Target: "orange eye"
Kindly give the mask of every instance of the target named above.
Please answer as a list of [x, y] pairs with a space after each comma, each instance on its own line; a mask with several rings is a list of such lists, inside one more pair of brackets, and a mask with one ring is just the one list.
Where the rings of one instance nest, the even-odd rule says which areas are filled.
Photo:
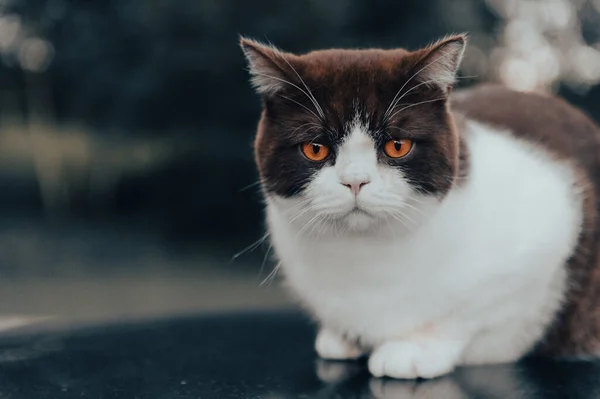
[[401, 158], [405, 156], [409, 153], [411, 149], [413, 144], [411, 140], [405, 139], [400, 140], [391, 140], [386, 143], [384, 147], [384, 151], [387, 156], [391, 158]]
[[327, 158], [330, 152], [329, 148], [327, 146], [315, 143], [304, 143], [301, 147], [302, 152], [305, 157], [312, 161], [321, 161]]

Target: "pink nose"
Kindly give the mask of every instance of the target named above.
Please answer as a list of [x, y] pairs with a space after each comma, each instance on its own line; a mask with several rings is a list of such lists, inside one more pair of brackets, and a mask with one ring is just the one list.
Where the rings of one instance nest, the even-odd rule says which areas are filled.
[[355, 196], [359, 194], [360, 190], [366, 185], [370, 182], [368, 181], [363, 181], [361, 182], [351, 183], [347, 184], [345, 183], [341, 183], [345, 186], [348, 187]]

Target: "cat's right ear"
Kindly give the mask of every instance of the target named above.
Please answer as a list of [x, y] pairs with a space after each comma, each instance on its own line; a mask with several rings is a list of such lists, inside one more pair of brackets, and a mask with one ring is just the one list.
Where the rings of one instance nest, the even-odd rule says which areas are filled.
[[240, 45], [248, 62], [249, 72], [251, 76], [251, 82], [256, 91], [262, 95], [272, 95], [282, 90], [287, 83], [288, 79], [286, 75], [286, 70], [285, 65], [288, 65], [285, 59], [286, 55], [275, 47], [259, 43], [259, 42], [242, 37], [240, 40]]
[[466, 34], [450, 35], [421, 50], [414, 53], [422, 59], [415, 65], [417, 79], [437, 86], [443, 90], [446, 94], [452, 89], [456, 79], [456, 74], [461, 62], [465, 49], [467, 38]]

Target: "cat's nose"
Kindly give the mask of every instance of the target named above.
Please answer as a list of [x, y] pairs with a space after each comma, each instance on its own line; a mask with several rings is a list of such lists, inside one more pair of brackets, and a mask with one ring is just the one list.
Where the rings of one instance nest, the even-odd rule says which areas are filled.
[[371, 181], [363, 180], [365, 181], [360, 181], [348, 183], [343, 183], [341, 184], [347, 187], [348, 187], [355, 196], [358, 195], [361, 189]]

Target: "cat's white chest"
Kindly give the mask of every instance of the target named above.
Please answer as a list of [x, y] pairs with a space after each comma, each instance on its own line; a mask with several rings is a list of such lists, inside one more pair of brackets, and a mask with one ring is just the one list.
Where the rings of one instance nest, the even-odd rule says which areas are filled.
[[468, 293], [454, 290], [457, 284], [469, 285], [467, 281], [456, 281], [459, 272], [431, 266], [438, 260], [435, 254], [425, 254], [407, 253], [401, 244], [390, 242], [364, 246], [357, 245], [342, 251], [341, 245], [313, 247], [311, 252], [297, 264], [285, 271], [289, 285], [302, 292], [302, 296], [319, 318], [325, 320], [331, 326], [367, 341], [380, 341], [404, 334], [437, 317], [448, 309], [449, 296], [453, 297], [450, 301], [458, 302]]
[[466, 249], [461, 243], [464, 239], [460, 234], [441, 234], [422, 238], [423, 242], [395, 240], [349, 242], [331, 240], [323, 242], [312, 241], [300, 242], [293, 248], [277, 244], [282, 261], [286, 263], [284, 271], [287, 282], [300, 296], [315, 315], [329, 326], [374, 344], [390, 339], [400, 338], [455, 312], [460, 311], [483, 292], [490, 298], [501, 296], [509, 287], [497, 284], [499, 269], [489, 260], [477, 259], [479, 248]]

